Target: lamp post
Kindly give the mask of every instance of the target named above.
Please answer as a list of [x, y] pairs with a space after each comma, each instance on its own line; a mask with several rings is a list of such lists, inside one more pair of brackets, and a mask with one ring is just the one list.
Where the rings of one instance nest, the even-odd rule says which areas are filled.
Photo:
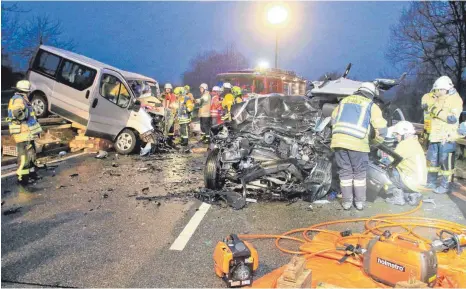
[[271, 7], [268, 11], [267, 16], [269, 23], [275, 26], [275, 34], [276, 38], [275, 45], [275, 68], [278, 68], [278, 25], [282, 23], [286, 20], [288, 16], [288, 12], [283, 6], [278, 5]]

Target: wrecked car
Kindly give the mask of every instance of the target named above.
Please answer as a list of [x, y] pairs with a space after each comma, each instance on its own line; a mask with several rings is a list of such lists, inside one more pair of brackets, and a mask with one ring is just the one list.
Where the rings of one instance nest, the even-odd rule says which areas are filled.
[[233, 121], [213, 127], [211, 131], [211, 150], [208, 155], [204, 171], [204, 181], [206, 188], [216, 190], [222, 189], [227, 181], [240, 186], [244, 197], [249, 194], [269, 193], [278, 198], [293, 198], [300, 197], [308, 201], [314, 201], [325, 196], [331, 187], [332, 179], [332, 163], [333, 155], [330, 148], [331, 130], [329, 123], [331, 119], [322, 117], [322, 110], [304, 96], [285, 96], [277, 94], [257, 97], [232, 107]]
[[[341, 99], [354, 93], [364, 81], [349, 80], [348, 75], [353, 64], [349, 63], [341, 77], [337, 79], [333, 79], [326, 77], [326, 79], [322, 81], [312, 81], [310, 84], [310, 89], [306, 92], [306, 96], [312, 99], [323, 111], [323, 115], [330, 115], [333, 110], [338, 104]], [[387, 97], [388, 91], [399, 85], [403, 81], [406, 76], [406, 72], [397, 79], [378, 78], [373, 81], [379, 91], [379, 96], [373, 100], [381, 109], [384, 117], [387, 121], [389, 126], [394, 125], [393, 121], [405, 120], [405, 117], [400, 108], [399, 108], [389, 101], [389, 97]]]

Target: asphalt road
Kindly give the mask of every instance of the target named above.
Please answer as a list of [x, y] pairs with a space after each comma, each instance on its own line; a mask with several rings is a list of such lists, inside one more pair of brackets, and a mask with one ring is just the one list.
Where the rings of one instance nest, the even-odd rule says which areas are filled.
[[[170, 194], [184, 192], [203, 186], [202, 169], [205, 156], [201, 154], [182, 155], [172, 154], [148, 158], [116, 156], [112, 153], [107, 160], [98, 160], [86, 155], [62, 163], [53, 171], [41, 172], [44, 178], [35, 185], [25, 188], [16, 186], [13, 178], [2, 178], [2, 218], [1, 235], [2, 263], [1, 267], [2, 287], [56, 286], [75, 287], [225, 287], [222, 281], [214, 275], [212, 253], [217, 242], [230, 233], [262, 233], [275, 234], [325, 221], [374, 215], [378, 213], [402, 212], [409, 208], [388, 206], [379, 198], [364, 211], [342, 211], [337, 201], [321, 205], [313, 205], [313, 210], [308, 210], [309, 203], [300, 201], [288, 205], [282, 202], [264, 202], [254, 203], [239, 211], [214, 205], [210, 208], [184, 249], [180, 251], [168, 250], [202, 203], [191, 197], [169, 197], [155, 201], [137, 201], [136, 196], [166, 196]], [[426, 204], [414, 215], [439, 218], [466, 224], [466, 220], [455, 202], [464, 207], [462, 198], [433, 195], [437, 205]], [[291, 256], [280, 252], [273, 246], [273, 240], [257, 240], [252, 242], [259, 252], [260, 266], [257, 275], [259, 277], [288, 262]], [[18, 212], [5, 215], [6, 211], [21, 207]], [[283, 243], [295, 249], [293, 243]], [[462, 187], [458, 186], [459, 193], [463, 194]], [[345, 225], [335, 229], [347, 229]]]

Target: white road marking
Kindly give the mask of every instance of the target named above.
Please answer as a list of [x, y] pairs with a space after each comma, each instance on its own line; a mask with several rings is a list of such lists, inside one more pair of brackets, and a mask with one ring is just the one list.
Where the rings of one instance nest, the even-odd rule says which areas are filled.
[[[84, 152], [74, 155], [73, 155], [56, 160], [45, 163], [47, 164], [51, 164], [63, 161], [80, 156], [90, 153]], [[1, 178], [4, 178], [15, 175], [16, 173], [16, 171], [15, 171], [4, 174], [2, 172]], [[11, 165], [3, 167], [2, 166], [2, 171], [10, 168], [14, 168], [18, 166], [15, 164], [16, 165]]]
[[190, 220], [177, 238], [173, 243], [169, 249], [170, 250], [182, 251], [194, 233], [200, 223], [204, 217], [211, 206], [211, 205], [206, 203], [202, 203], [197, 212], [193, 216]]

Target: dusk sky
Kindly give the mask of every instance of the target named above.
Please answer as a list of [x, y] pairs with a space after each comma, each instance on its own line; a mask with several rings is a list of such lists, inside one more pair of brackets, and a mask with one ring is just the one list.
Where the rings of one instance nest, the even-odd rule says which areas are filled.
[[[267, 60], [272, 66], [274, 60], [275, 38], [273, 29], [264, 24], [265, 7], [267, 3], [257, 2], [20, 2], [18, 6], [31, 10], [21, 17], [47, 14], [54, 19], [59, 19], [62, 23], [65, 34], [76, 41], [76, 52], [120, 68], [150, 76], [162, 82], [180, 82], [181, 74], [188, 68], [190, 59], [201, 52], [213, 49], [222, 50], [230, 43], [235, 43], [238, 50], [248, 58], [253, 67], [260, 60]], [[342, 72], [349, 61], [353, 63], [352, 75], [362, 79], [379, 77], [382, 72], [394, 73], [393, 69], [384, 56], [385, 49], [389, 39], [389, 28], [398, 22], [402, 9], [408, 6], [409, 2], [290, 2], [289, 23], [280, 33], [280, 48], [279, 67], [292, 70], [309, 79], [316, 78], [326, 72], [337, 70]]]

